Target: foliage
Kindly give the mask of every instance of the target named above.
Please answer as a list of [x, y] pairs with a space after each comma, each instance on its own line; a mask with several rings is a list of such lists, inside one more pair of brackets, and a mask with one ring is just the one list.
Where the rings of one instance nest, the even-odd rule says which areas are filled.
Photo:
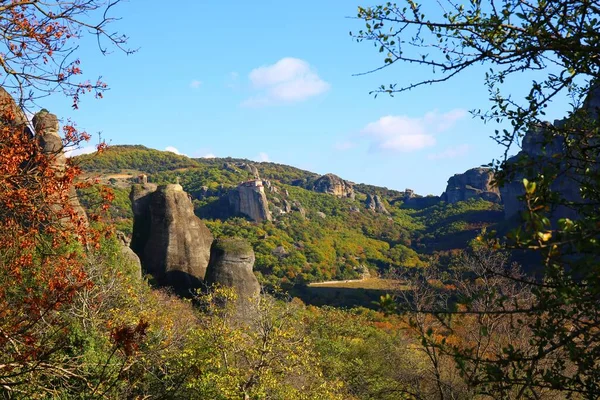
[[45, 2], [15, 0], [3, 3], [0, 9], [1, 20], [0, 24], [1, 28], [0, 42], [2, 58], [1, 66], [2, 86], [16, 95], [19, 105], [24, 105], [28, 102], [60, 90], [73, 99], [73, 107], [77, 109], [80, 96], [85, 93], [94, 91], [97, 97], [102, 97], [102, 93], [107, 89], [107, 85], [98, 79], [96, 82], [85, 81], [81, 82], [76, 81], [77, 77], [82, 74], [80, 59], [72, 59], [78, 44], [86, 33], [97, 37], [99, 49], [102, 53], [106, 53], [108, 49], [106, 45], [119, 48], [127, 53], [133, 52], [125, 47], [127, 38], [119, 33], [110, 31], [108, 26], [116, 19], [110, 14], [120, 0], [110, 2], [98, 0], [49, 1]]
[[[486, 121], [507, 121], [511, 128], [495, 132], [495, 140], [505, 147], [505, 159], [511, 146], [527, 133], [540, 139], [542, 157], [522, 157], [497, 163], [499, 185], [522, 180], [524, 209], [522, 226], [509, 234], [504, 245], [536, 256], [543, 272], [540, 278], [528, 277], [524, 280], [532, 294], [527, 305], [513, 305], [510, 298], [499, 297], [497, 307], [506, 319], [511, 313], [505, 307], [514, 307], [525, 316], [511, 328], [523, 327], [529, 334], [529, 347], [522, 348], [511, 341], [502, 344], [485, 355], [471, 353], [469, 349], [458, 349], [456, 359], [460, 363], [469, 358], [479, 361], [495, 360], [497, 367], [485, 370], [474, 383], [480, 391], [495, 390], [506, 393], [516, 390], [515, 397], [536, 396], [545, 390], [556, 389], [568, 396], [598, 397], [600, 391], [598, 330], [600, 323], [596, 310], [600, 291], [598, 282], [599, 224], [597, 209], [600, 195], [598, 131], [600, 123], [598, 105], [600, 8], [596, 2], [575, 0], [544, 0], [529, 2], [513, 0], [472, 1], [465, 6], [449, 1], [440, 2], [442, 13], [425, 12], [424, 7], [412, 0], [407, 0], [404, 7], [390, 3], [368, 8], [359, 8], [358, 17], [366, 22], [366, 29], [356, 35], [357, 39], [373, 41], [385, 55], [384, 67], [403, 61], [431, 67], [442, 75], [406, 85], [381, 87], [381, 92], [394, 93], [430, 83], [445, 81], [481, 63], [491, 67], [484, 77], [492, 102], [490, 109], [473, 113]], [[550, 102], [566, 95], [573, 107], [566, 119], [554, 124], [543, 123], [544, 112]], [[524, 96], [505, 94], [504, 84], [518, 78], [522, 88], [522, 72], [528, 72], [533, 77]]]
[[197, 163], [185, 156], [175, 154], [170, 152], [154, 150], [140, 145], [136, 146], [112, 146], [104, 151], [100, 157], [97, 153], [78, 156], [78, 162], [83, 171], [101, 171], [118, 173], [125, 169], [151, 173], [155, 172], [196, 166]]

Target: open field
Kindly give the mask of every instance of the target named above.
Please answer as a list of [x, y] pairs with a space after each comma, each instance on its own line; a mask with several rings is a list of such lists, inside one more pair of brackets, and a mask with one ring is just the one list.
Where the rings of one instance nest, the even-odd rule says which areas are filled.
[[309, 287], [330, 288], [364, 289], [389, 291], [394, 290], [402, 290], [406, 288], [406, 285], [402, 282], [397, 280], [376, 278], [370, 278], [355, 280], [332, 281], [312, 283], [308, 285]]

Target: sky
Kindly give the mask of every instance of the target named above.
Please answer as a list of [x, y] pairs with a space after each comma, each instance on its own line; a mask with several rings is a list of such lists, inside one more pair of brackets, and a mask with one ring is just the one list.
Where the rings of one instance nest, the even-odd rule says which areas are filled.
[[[111, 87], [102, 100], [84, 97], [78, 110], [71, 110], [69, 100], [56, 95], [42, 100], [39, 104], [64, 119], [71, 119], [93, 136], [90, 147], [100, 138], [112, 144], [141, 144], [151, 148], [176, 152], [192, 157], [232, 157], [286, 164], [322, 174], [333, 173], [353, 182], [377, 185], [399, 190], [410, 188], [423, 195], [443, 193], [449, 177], [500, 158], [503, 150], [490, 137], [498, 127], [473, 118], [468, 110], [489, 107], [488, 95], [483, 83], [484, 67], [476, 69], [445, 83], [423, 87], [391, 97], [368, 93], [381, 85], [392, 83], [406, 84], [431, 75], [424, 67], [398, 64], [377, 73], [357, 75], [381, 66], [383, 59], [371, 43], [357, 43], [348, 33], [362, 28], [364, 23], [354, 18], [358, 5], [367, 6], [369, 2], [349, 0], [256, 1], [210, 0], [182, 0], [175, 2], [152, 0], [132, 0], [118, 5], [114, 13], [122, 18], [112, 28], [129, 35], [129, 46], [139, 50], [129, 57], [117, 51], [103, 57], [92, 40], [84, 40], [78, 54], [84, 74], [94, 81], [99, 75]], [[554, 117], [561, 117], [559, 106]]]

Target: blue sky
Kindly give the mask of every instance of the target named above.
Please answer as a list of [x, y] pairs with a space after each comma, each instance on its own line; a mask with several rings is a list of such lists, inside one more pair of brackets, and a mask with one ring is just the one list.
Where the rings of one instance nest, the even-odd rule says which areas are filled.
[[45, 99], [39, 104], [63, 118], [71, 118], [97, 138], [99, 134], [112, 144], [141, 144], [161, 150], [170, 148], [192, 157], [228, 156], [283, 163], [320, 173], [332, 172], [346, 179], [398, 189], [411, 188], [420, 194], [441, 194], [450, 176], [500, 157], [502, 149], [489, 138], [496, 127], [470, 117], [468, 110], [487, 106], [487, 94], [483, 84], [483, 69], [475, 70], [443, 84], [424, 87], [391, 98], [382, 94], [376, 99], [368, 93], [382, 84], [411, 82], [427, 75], [428, 71], [416, 66], [398, 65], [374, 74], [352, 76], [379, 66], [383, 59], [370, 43], [355, 43], [348, 33], [362, 28], [361, 21], [351, 18], [362, 1], [215, 1], [185, 0], [173, 3], [156, 0], [131, 0], [115, 9], [122, 18], [114, 27], [130, 36], [130, 46], [140, 50], [130, 57], [116, 52], [108, 56], [101, 56], [91, 40], [83, 41], [80, 55], [84, 74], [94, 80], [100, 74], [111, 88], [103, 100], [84, 98], [78, 111], [71, 110], [68, 100], [56, 96]]

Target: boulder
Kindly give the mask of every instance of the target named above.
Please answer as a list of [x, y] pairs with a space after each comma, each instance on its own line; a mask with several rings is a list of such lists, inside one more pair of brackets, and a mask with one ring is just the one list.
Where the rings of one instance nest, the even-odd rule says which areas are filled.
[[179, 184], [173, 184], [158, 186], [150, 184], [133, 185], [131, 193], [132, 207], [134, 214], [134, 229], [131, 247], [141, 259], [143, 269], [154, 277], [159, 285], [173, 287], [179, 294], [187, 294], [192, 290], [200, 287], [208, 265], [210, 254], [210, 248], [213, 238], [209, 230], [199, 218], [194, 214], [192, 202], [189, 196]]
[[217, 285], [233, 288], [237, 293], [236, 310], [238, 314], [243, 315], [252, 310], [253, 305], [260, 293], [260, 286], [256, 277], [253, 272], [253, 267], [255, 260], [255, 255], [253, 249], [246, 240], [238, 238], [222, 238], [214, 241], [211, 247], [210, 254], [210, 262], [206, 271], [205, 281], [207, 285]]
[[324, 193], [331, 194], [338, 197], [343, 197], [354, 198], [355, 195], [352, 183], [344, 180], [337, 176], [333, 174], [325, 174], [316, 180], [313, 184], [311, 189], [318, 192]]
[[461, 174], [456, 174], [449, 179], [443, 198], [447, 203], [451, 204], [471, 199], [482, 199], [497, 203], [501, 203], [501, 198], [499, 189], [492, 185], [493, 175], [493, 171], [488, 168], [473, 168]]
[[119, 242], [120, 247], [120, 251], [124, 259], [130, 264], [132, 268], [136, 278], [141, 279], [142, 275], [142, 270], [141, 261], [137, 254], [131, 249], [130, 245], [130, 241], [123, 232], [117, 232], [117, 238]]
[[230, 191], [228, 197], [230, 205], [234, 212], [235, 213], [243, 214], [250, 218], [252, 221], [259, 222], [266, 220], [271, 221], [272, 219], [263, 185], [261, 180], [253, 180], [241, 183], [238, 187]]

